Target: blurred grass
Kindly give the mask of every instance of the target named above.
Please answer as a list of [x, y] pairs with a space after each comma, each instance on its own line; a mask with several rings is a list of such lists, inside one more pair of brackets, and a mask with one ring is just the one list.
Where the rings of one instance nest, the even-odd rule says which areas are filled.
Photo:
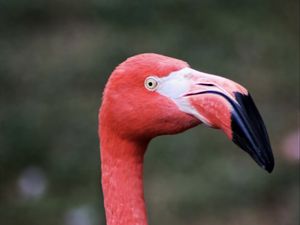
[[[299, 2], [295, 0], [281, 1], [201, 1], [103, 1], [69, 1], [65, 0], [45, 1], [32, 0], [24, 1], [0, 1], [0, 223], [12, 225], [27, 224], [66, 224], [65, 217], [67, 211], [86, 204], [95, 210], [94, 219], [104, 225], [104, 218], [99, 179], [99, 156], [97, 132], [97, 115], [105, 82], [115, 66], [129, 56], [143, 52], [156, 52], [186, 60], [196, 69], [226, 76], [246, 86], [252, 94], [267, 124], [277, 164], [274, 173], [268, 175], [258, 168], [246, 155], [231, 143], [220, 133], [202, 126], [176, 136], [159, 137], [152, 142], [146, 156], [145, 165], [145, 185], [150, 224], [233, 224], [246, 225], [251, 224], [294, 225], [299, 223], [299, 160], [295, 163], [285, 160], [282, 142], [288, 134], [299, 128]], [[40, 199], [24, 200], [17, 184], [23, 170], [33, 165], [44, 171], [48, 182], [47, 189]]]

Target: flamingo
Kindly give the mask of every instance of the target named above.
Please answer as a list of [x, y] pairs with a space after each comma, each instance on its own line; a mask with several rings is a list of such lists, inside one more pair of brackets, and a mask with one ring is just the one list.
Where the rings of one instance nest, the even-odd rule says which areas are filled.
[[143, 187], [143, 167], [144, 155], [148, 144], [155, 136], [179, 133], [203, 123], [209, 127], [221, 129], [225, 135], [253, 158], [257, 164], [269, 172], [273, 170], [274, 160], [268, 135], [262, 119], [248, 91], [242, 86], [228, 79], [218, 76], [205, 73], [192, 69], [189, 64], [181, 60], [153, 53], [144, 53], [129, 58], [119, 65], [112, 73], [105, 87], [101, 106], [99, 112], [99, 130], [102, 178], [102, 187], [104, 199], [104, 205], [107, 225], [147, 225], [147, 219]]

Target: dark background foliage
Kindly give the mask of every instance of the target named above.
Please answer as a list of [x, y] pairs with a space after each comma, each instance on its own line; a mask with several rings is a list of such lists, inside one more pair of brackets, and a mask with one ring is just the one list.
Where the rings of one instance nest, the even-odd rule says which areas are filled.
[[0, 0], [0, 225], [58, 225], [86, 225], [105, 224], [99, 176], [99, 149], [97, 133], [97, 116], [103, 88], [110, 73], [116, 65], [131, 55], [144, 52], [155, 52], [186, 60], [193, 68], [212, 73], [224, 75], [246, 86], [252, 94], [268, 128], [276, 161], [276, 168], [271, 175], [258, 168], [247, 155], [226, 139], [224, 134], [201, 126], [176, 136], [159, 137], [152, 142], [146, 155], [145, 166], [145, 190], [150, 224], [261, 225], [295, 225], [299, 223], [299, 19], [299, 2], [295, 0], [248, 0], [242, 1], [200, 0], [156, 0], [152, 1], [64, 0], [43, 1], [37, 0]]

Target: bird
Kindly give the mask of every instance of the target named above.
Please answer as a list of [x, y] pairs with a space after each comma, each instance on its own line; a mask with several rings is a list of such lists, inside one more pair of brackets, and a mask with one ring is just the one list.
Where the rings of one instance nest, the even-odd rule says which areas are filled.
[[232, 141], [251, 156], [257, 164], [267, 171], [272, 172], [274, 165], [274, 159], [267, 131], [261, 116], [254, 103], [251, 96], [246, 88], [239, 84], [226, 78], [192, 69], [188, 63], [182, 60], [155, 53], [142, 53], [128, 58], [114, 69], [107, 82], [104, 89], [98, 116], [98, 133], [100, 142], [101, 178], [106, 221], [106, 225], [148, 225], [143, 187], [143, 165], [145, 152], [150, 141], [157, 136], [164, 135], [176, 134], [201, 124], [220, 130]]

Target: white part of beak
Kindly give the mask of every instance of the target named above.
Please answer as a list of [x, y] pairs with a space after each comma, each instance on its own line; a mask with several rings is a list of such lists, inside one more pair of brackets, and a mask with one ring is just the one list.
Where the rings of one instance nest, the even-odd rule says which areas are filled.
[[193, 86], [194, 81], [191, 79], [187, 79], [187, 75], [197, 74], [201, 73], [201, 72], [194, 70], [190, 68], [187, 67], [180, 70], [171, 73], [167, 76], [162, 78], [157, 78], [159, 83], [159, 85], [156, 91], [157, 92], [162, 95], [167, 97], [173, 101], [178, 107], [180, 110], [195, 117], [205, 124], [209, 126], [211, 126], [211, 125], [194, 107], [190, 104], [189, 99], [184, 97], [185, 95], [191, 91], [191, 86]]

